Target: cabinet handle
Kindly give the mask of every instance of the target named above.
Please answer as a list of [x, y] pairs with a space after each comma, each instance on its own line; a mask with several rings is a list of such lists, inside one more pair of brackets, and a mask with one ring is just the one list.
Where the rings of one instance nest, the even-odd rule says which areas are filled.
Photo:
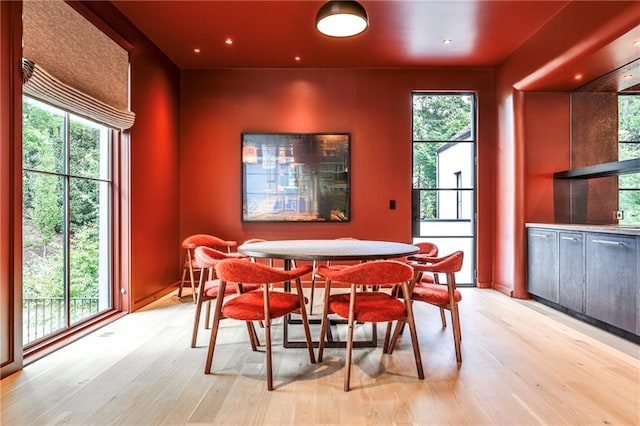
[[613, 241], [603, 240], [592, 240], [593, 243], [605, 244], [609, 245], [624, 246], [624, 243], [622, 242]]
[[548, 238], [551, 236], [544, 234], [537, 234], [534, 233], [530, 234], [532, 237], [537, 237]]
[[561, 239], [566, 240], [573, 241], [577, 241], [577, 238], [573, 237], [567, 237], [563, 236], [562, 238], [561, 236]]

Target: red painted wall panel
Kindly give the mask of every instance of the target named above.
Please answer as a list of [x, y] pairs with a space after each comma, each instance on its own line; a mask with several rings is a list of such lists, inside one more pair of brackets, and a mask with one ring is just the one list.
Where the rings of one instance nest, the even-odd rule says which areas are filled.
[[121, 278], [124, 286], [130, 289], [131, 310], [135, 310], [165, 293], [168, 287], [179, 279], [181, 270], [179, 228], [179, 131], [180, 71], [170, 60], [108, 2], [84, 2], [84, 6], [99, 17], [111, 28], [133, 46], [130, 55], [131, 72], [130, 89], [131, 110], [136, 113], [136, 121], [128, 135], [130, 170], [129, 180], [121, 190], [125, 192], [124, 199], [128, 204], [129, 227], [130, 235], [124, 235], [124, 254], [130, 253], [130, 275]]
[[524, 114], [525, 122], [532, 123], [539, 121], [540, 125], [529, 125], [525, 127], [525, 185], [527, 193], [525, 202], [526, 222], [554, 223], [554, 199], [553, 186], [548, 184], [552, 181], [554, 172], [570, 169], [571, 148], [566, 142], [570, 140], [570, 95], [566, 93], [527, 93], [525, 97]]
[[[411, 98], [413, 90], [456, 90], [477, 91], [480, 120], [478, 143], [480, 153], [479, 186], [491, 181], [491, 153], [494, 137], [493, 75], [491, 70], [293, 70], [266, 69], [258, 70], [183, 71], [181, 87], [181, 237], [200, 232], [211, 233], [240, 242], [250, 238], [330, 238], [348, 236], [411, 242]], [[240, 219], [241, 193], [240, 134], [244, 131], [285, 132], [350, 132], [352, 136], [351, 157], [351, 191], [352, 221], [348, 223], [242, 223]], [[484, 230], [478, 263], [483, 282], [489, 282], [493, 193], [488, 189], [479, 199], [480, 221]], [[396, 199], [397, 210], [388, 210], [389, 199]]]

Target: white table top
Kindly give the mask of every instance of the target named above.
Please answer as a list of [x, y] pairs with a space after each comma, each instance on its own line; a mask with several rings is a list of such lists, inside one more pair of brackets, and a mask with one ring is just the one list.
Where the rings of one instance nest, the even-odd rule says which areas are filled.
[[316, 239], [314, 240], [277, 240], [245, 244], [238, 247], [238, 252], [254, 257], [296, 260], [364, 260], [389, 259], [407, 256], [419, 252], [419, 248], [411, 244], [383, 241], [347, 239]]

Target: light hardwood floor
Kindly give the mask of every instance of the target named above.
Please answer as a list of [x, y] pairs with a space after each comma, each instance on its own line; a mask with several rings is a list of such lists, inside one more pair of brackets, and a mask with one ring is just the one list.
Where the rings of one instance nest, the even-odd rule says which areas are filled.
[[[324, 363], [311, 366], [305, 349], [282, 349], [280, 325], [274, 326], [274, 392], [266, 391], [263, 351], [251, 352], [244, 323], [223, 320], [211, 375], [203, 375], [209, 331], [200, 332], [197, 349], [190, 348], [190, 333], [195, 307], [188, 294], [180, 301], [174, 293], [32, 364], [1, 382], [1, 425], [88, 424], [236, 424], [309, 425], [313, 424], [386, 425], [430, 424], [475, 425], [640, 425], [640, 347], [559, 313], [533, 301], [517, 301], [491, 290], [464, 289], [461, 305], [463, 363], [457, 366], [450, 328], [442, 331], [437, 308], [415, 303], [425, 374], [423, 381], [417, 379], [408, 332], [392, 355], [383, 355], [380, 348], [355, 349], [350, 392], [343, 392], [344, 349], [326, 349]], [[361, 325], [361, 333], [369, 332], [369, 325]], [[320, 326], [313, 326], [312, 333], [317, 336]], [[380, 337], [386, 327], [379, 327]]]

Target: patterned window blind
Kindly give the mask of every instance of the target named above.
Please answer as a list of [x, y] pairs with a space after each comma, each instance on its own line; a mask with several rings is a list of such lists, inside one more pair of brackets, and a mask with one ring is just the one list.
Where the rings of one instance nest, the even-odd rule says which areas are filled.
[[127, 51], [62, 0], [34, 1], [23, 1], [23, 92], [40, 100], [114, 128], [129, 129], [135, 121], [135, 114], [129, 110], [128, 80], [129, 76], [129, 55]]

